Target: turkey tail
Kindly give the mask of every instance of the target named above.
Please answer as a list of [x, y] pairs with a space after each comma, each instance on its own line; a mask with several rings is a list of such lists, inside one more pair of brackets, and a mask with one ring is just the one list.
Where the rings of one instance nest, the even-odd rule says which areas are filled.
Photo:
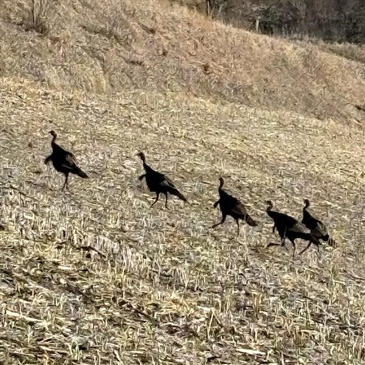
[[330, 240], [330, 238], [328, 234], [319, 238], [323, 239], [322, 240], [326, 242]]
[[88, 175], [79, 168], [77, 166], [74, 171], [74, 175], [75, 174], [81, 177], [82, 178], [88, 178]]
[[334, 245], [335, 247], [336, 243], [330, 236], [328, 240], [328, 245], [333, 247]]
[[245, 221], [246, 221], [248, 225], [254, 227], [258, 225], [259, 224], [248, 215], [246, 215]]
[[321, 239], [326, 242], [327, 242], [329, 246], [334, 246], [335, 244], [335, 242], [328, 234], [319, 238]]
[[311, 241], [316, 244], [319, 243], [318, 239], [316, 237], [309, 233], [299, 232], [295, 232], [296, 237], [307, 241]]
[[330, 247], [331, 245], [332, 247], [336, 245], [336, 243], [334, 239], [327, 234], [327, 235], [323, 237], [323, 241], [326, 241]]
[[49, 156], [45, 158], [44, 162], [46, 165], [51, 161], [52, 157], [52, 155], [49, 155]]
[[177, 196], [177, 197], [185, 202], [187, 202], [187, 199], [176, 189], [171, 189], [169, 192], [173, 195]]

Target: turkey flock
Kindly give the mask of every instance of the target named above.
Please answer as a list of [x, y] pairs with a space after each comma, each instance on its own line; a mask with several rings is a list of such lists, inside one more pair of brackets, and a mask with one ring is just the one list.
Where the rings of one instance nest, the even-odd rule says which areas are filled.
[[[321, 241], [325, 241], [331, 246], [335, 246], [335, 241], [331, 238], [325, 225], [318, 219], [312, 216], [308, 210], [310, 203], [308, 199], [304, 199], [303, 217], [301, 222], [290, 216], [273, 210], [273, 204], [271, 200], [266, 201], [267, 207], [266, 211], [268, 215], [274, 222], [273, 229], [274, 234], [276, 230], [280, 237], [280, 243], [271, 243], [266, 247], [277, 246], [285, 247], [286, 238], [293, 244], [293, 258], [296, 252], [295, 239], [301, 239], [307, 241], [308, 245], [299, 253], [302, 254], [313, 244], [319, 249]], [[229, 194], [223, 189], [224, 183], [224, 179], [220, 176], [218, 190], [219, 198], [214, 204], [214, 209], [219, 205], [222, 216], [221, 221], [213, 225], [212, 229], [223, 224], [229, 215], [236, 221], [237, 227], [237, 236], [240, 232], [239, 220], [246, 222], [249, 226], [256, 227], [258, 224], [249, 214], [245, 205], [236, 198]], [[150, 191], [156, 194], [155, 200], [152, 204], [151, 207], [157, 203], [161, 194], [165, 195], [165, 207], [168, 208], [168, 194], [176, 196], [184, 202], [188, 202], [186, 198], [176, 187], [172, 181], [165, 175], [155, 170], [146, 163], [146, 158], [144, 152], [139, 152], [138, 155], [142, 162], [145, 173], [138, 178], [141, 182], [144, 178]], [[72, 153], [64, 149], [56, 143], [57, 135], [53, 130], [49, 132], [52, 137], [51, 143], [52, 153], [44, 160], [45, 164], [52, 163], [56, 171], [64, 174], [65, 179], [62, 190], [68, 189], [68, 182], [69, 174], [74, 174], [87, 179], [88, 175], [80, 169], [77, 165], [75, 157]]]

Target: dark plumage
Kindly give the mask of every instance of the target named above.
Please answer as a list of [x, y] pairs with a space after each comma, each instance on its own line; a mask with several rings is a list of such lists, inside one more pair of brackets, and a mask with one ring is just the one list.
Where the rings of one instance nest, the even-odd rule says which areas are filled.
[[77, 166], [75, 156], [71, 152], [67, 151], [60, 146], [56, 142], [57, 136], [56, 132], [52, 130], [53, 131], [48, 132], [53, 136], [51, 143], [53, 153], [47, 157], [44, 161], [46, 165], [51, 161], [52, 161], [54, 168], [59, 172], [63, 173], [65, 176], [65, 181], [62, 190], [65, 188], [68, 188], [68, 177], [70, 173], [75, 174], [83, 178], [88, 178], [87, 174], [85, 173]]
[[311, 215], [308, 211], [309, 205], [310, 207], [310, 202], [308, 199], [304, 199], [304, 203], [305, 205], [303, 209], [303, 216], [302, 223], [310, 230], [312, 235], [321, 240], [328, 242], [328, 244], [332, 246], [335, 243], [333, 239], [329, 236], [327, 228], [322, 222]]
[[141, 152], [137, 154], [141, 159], [143, 163], [143, 166], [145, 170], [145, 174], [141, 175], [139, 178], [140, 182], [144, 177], [148, 187], [150, 191], [156, 193], [156, 198], [154, 202], [151, 207], [159, 200], [159, 196], [161, 193], [165, 195], [166, 199], [165, 206], [168, 207], [168, 193], [177, 197], [187, 203], [187, 200], [178, 190], [173, 183], [167, 176], [156, 171], [146, 164], [146, 159], [144, 154], [145, 153]]
[[318, 248], [320, 243], [316, 237], [311, 234], [309, 229], [304, 225], [291, 216], [278, 212], [272, 211], [273, 205], [272, 201], [267, 201], [267, 213], [274, 221], [274, 227], [273, 232], [277, 228], [281, 240], [280, 244], [271, 243], [266, 247], [275, 246], [285, 246], [285, 239], [288, 238], [291, 242], [293, 246], [293, 255], [294, 257], [296, 248], [295, 241], [296, 239], [300, 238], [309, 242], [308, 246], [303, 250], [299, 253], [301, 254], [307, 250], [313, 242]]
[[247, 211], [246, 207], [240, 201], [223, 190], [224, 180], [221, 176], [219, 179], [220, 183], [218, 190], [220, 196], [219, 200], [214, 203], [214, 207], [215, 209], [219, 203], [222, 214], [222, 218], [220, 222], [211, 226], [214, 228], [224, 223], [226, 219], [227, 215], [232, 216], [235, 220], [237, 224], [237, 233], [239, 236], [239, 219], [244, 220], [248, 225], [253, 226], [257, 226], [257, 224], [250, 216]]

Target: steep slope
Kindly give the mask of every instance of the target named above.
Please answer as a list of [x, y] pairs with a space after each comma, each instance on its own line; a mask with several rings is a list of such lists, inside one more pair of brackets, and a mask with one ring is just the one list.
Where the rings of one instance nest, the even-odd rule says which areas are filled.
[[32, 1], [16, 0], [4, 0], [0, 5], [0, 16], [3, 20], [0, 25], [1, 47], [0, 71], [2, 75], [15, 75], [39, 81], [53, 88], [75, 88], [95, 92], [113, 92], [133, 88], [160, 91], [186, 91], [198, 96], [216, 97], [253, 106], [260, 106], [274, 110], [290, 110], [321, 118], [338, 117], [345, 119], [362, 119], [351, 105], [363, 102], [364, 89], [363, 63], [352, 61], [323, 52], [315, 45], [290, 43], [284, 40], [265, 37], [229, 27], [211, 21], [184, 8], [151, 0], [143, 2], [106, 0], [99, 2], [88, 0], [64, 1], [62, 6], [55, 2], [44, 0], [34, 3], [46, 4], [31, 11]]
[[[107, 2], [69, 1], [59, 10], [65, 17], [56, 38], [51, 29], [42, 35], [15, 25], [23, 10], [4, 1], [2, 15], [0, 99], [0, 222], [6, 230], [0, 230], [0, 362], [7, 364], [205, 364], [320, 363], [363, 364], [364, 279], [363, 208], [364, 169], [363, 130], [359, 123], [347, 123], [332, 103], [339, 97], [361, 103], [362, 81], [355, 78], [360, 65], [303, 44], [299, 46], [214, 24], [183, 9], [165, 7], [157, 2], [121, 2], [128, 17], [122, 31], [134, 33], [129, 50], [120, 40], [86, 30], [78, 24], [101, 25], [101, 9], [107, 9]], [[315, 213], [329, 226], [338, 246], [309, 251], [302, 257], [291, 260], [291, 251], [264, 249], [278, 237], [272, 235], [272, 223], [265, 213], [265, 200], [272, 199], [280, 210], [301, 218], [303, 196], [311, 199]], [[215, 231], [210, 229], [220, 215], [211, 207], [216, 200], [218, 176], [224, 176], [232, 194], [244, 202], [260, 224], [257, 228], [244, 227], [241, 236], [236, 238], [234, 220]], [[143, 149], [150, 165], [170, 176], [189, 199], [190, 206], [173, 199], [168, 211], [160, 203], [150, 210], [153, 197], [137, 179], [143, 169], [136, 153]], [[90, 179], [70, 178], [70, 192], [60, 193], [63, 178], [42, 162], [50, 151], [49, 129], [58, 131], [61, 145], [73, 151]], [[247, 106], [239, 92], [230, 94], [228, 79], [240, 83], [252, 79], [262, 82], [257, 70], [265, 66], [274, 82], [289, 80], [287, 100], [281, 87], [268, 101], [258, 86], [252, 89], [246, 101], [260, 107]], [[218, 57], [219, 48], [228, 54], [236, 37], [252, 53], [237, 57], [242, 72], [233, 67], [225, 53]], [[315, 112], [341, 117], [323, 120], [307, 117], [312, 113], [310, 85], [327, 99]], [[217, 54], [212, 74], [205, 74], [194, 61], [213, 51]], [[305, 70], [313, 69], [312, 75], [298, 74], [296, 87], [291, 79], [302, 60], [294, 56], [308, 51]], [[186, 53], [192, 41], [202, 42], [199, 37], [213, 41], [194, 57]], [[162, 30], [168, 47], [167, 55], [156, 55]], [[104, 70], [94, 54], [102, 56], [115, 67]], [[158, 31], [142, 31], [141, 23]], [[324, 59], [333, 68], [319, 67]], [[332, 85], [326, 92], [321, 83]], [[135, 58], [145, 63], [130, 64]]]

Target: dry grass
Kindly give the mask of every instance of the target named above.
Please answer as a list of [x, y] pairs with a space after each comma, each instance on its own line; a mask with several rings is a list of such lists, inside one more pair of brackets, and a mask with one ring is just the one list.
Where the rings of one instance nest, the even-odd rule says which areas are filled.
[[[0, 232], [0, 362], [7, 364], [321, 364], [360, 364], [364, 362], [364, 296], [363, 197], [364, 173], [363, 130], [360, 124], [344, 123], [344, 113], [330, 108], [340, 99], [361, 104], [362, 81], [357, 78], [358, 64], [309, 46], [300, 46], [223, 27], [178, 8], [161, 9], [156, 1], [141, 6], [125, 1], [125, 25], [106, 21], [113, 13], [105, 1], [88, 9], [86, 1], [65, 3], [58, 13], [70, 16], [70, 23], [58, 22], [60, 29], [43, 35], [15, 26], [22, 7], [5, 10], [1, 14], [8, 22], [0, 23], [6, 38], [1, 37], [0, 80], [0, 222], [6, 229]], [[314, 249], [294, 259], [284, 250], [266, 250], [264, 246], [276, 239], [271, 232], [272, 225], [265, 212], [265, 200], [270, 197], [280, 210], [301, 217], [302, 197], [313, 200], [313, 209], [330, 227], [338, 246], [333, 249], [324, 247], [318, 257]], [[190, 199], [190, 206], [174, 200], [168, 212], [161, 203], [149, 210], [153, 197], [137, 180], [142, 166], [135, 154], [142, 149], [151, 165], [167, 173]], [[230, 221], [214, 231], [209, 228], [220, 216], [213, 208], [220, 174], [226, 177], [227, 189], [243, 200], [260, 224], [258, 228], [242, 227], [241, 237], [235, 237], [235, 223]], [[61, 193], [62, 177], [42, 162], [50, 151], [48, 130], [58, 130], [61, 144], [75, 153], [90, 180], [70, 179], [70, 192]], [[230, 82], [236, 78], [236, 82], [258, 81], [244, 97], [259, 109], [242, 105], [237, 89], [229, 96]], [[187, 52], [189, 43], [198, 42], [197, 28], [203, 38], [211, 41], [201, 50], [200, 42], [195, 60], [213, 65], [202, 71]], [[319, 93], [326, 101], [314, 110], [337, 118], [320, 120], [308, 116], [315, 108], [307, 108]], [[237, 68], [227, 56], [238, 39], [251, 52], [236, 54]], [[261, 69], [268, 69], [267, 84], [278, 94], [264, 98]], [[167, 54], [153, 55], [164, 39]], [[207, 58], [215, 44], [222, 54]], [[297, 73], [299, 65], [313, 74]], [[143, 34], [137, 20], [150, 29]], [[277, 86], [285, 82], [288, 92]], [[296, 99], [298, 113], [293, 112]]]
[[[329, 53], [320, 46], [307, 43], [293, 43], [232, 28], [210, 20], [179, 6], [155, 0], [140, 1], [128, 0], [118, 1], [66, 0], [61, 3], [51, 0], [3, 0], [0, 6], [0, 48], [5, 57], [0, 58], [0, 69], [3, 75], [11, 76], [15, 75], [39, 81], [45, 85], [60, 90], [81, 89], [92, 92], [105, 93], [139, 88], [145, 90], [163, 92], [167, 90], [188, 92], [200, 97], [207, 97], [241, 103], [254, 107], [264, 107], [269, 109], [299, 112], [304, 115], [322, 119], [333, 117], [349, 120], [362, 120], [364, 116], [350, 105], [362, 103], [365, 90], [363, 70], [363, 63], [356, 57], [355, 61]], [[33, 24], [41, 24], [41, 31], [37, 31], [38, 27]]]

